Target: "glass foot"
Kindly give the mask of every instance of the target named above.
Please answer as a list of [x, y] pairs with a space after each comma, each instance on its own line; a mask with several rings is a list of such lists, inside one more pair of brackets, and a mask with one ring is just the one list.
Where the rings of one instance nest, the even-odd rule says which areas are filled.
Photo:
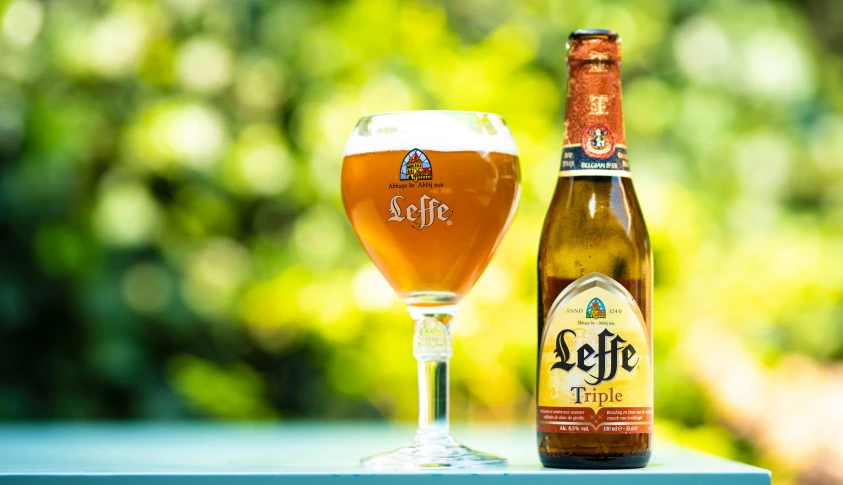
[[447, 468], [502, 467], [506, 465], [506, 459], [496, 456], [476, 451], [459, 444], [451, 436], [447, 435], [433, 440], [417, 440], [413, 444], [405, 446], [393, 451], [361, 459], [361, 466], [372, 469], [414, 469]]

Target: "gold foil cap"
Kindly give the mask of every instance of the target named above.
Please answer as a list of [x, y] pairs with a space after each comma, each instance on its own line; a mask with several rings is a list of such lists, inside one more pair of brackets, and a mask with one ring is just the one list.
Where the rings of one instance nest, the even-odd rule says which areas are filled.
[[567, 49], [567, 64], [586, 62], [620, 63], [621, 59], [621, 40], [617, 33], [611, 30], [605, 29], [581, 29], [572, 32], [566, 45]]

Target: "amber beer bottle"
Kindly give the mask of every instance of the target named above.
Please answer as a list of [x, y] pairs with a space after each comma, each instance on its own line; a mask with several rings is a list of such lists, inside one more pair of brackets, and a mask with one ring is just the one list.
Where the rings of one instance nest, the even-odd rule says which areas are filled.
[[544, 223], [538, 258], [538, 304], [537, 437], [540, 459], [545, 466], [568, 468], [630, 468], [646, 466], [651, 455], [653, 390], [652, 351], [652, 253], [643, 217], [634, 191], [627, 158], [621, 103], [620, 38], [611, 30], [591, 29], [572, 32], [567, 47], [568, 78], [564, 146], [557, 186]]

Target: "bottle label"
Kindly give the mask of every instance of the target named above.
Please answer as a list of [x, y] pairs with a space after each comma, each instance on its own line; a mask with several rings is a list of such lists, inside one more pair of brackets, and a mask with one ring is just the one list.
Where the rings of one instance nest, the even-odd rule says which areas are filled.
[[648, 433], [652, 431], [653, 386], [651, 336], [639, 307], [627, 290], [616, 281], [600, 273], [592, 273], [575, 281], [559, 294], [548, 312], [539, 350], [537, 427], [539, 432], [614, 434]]

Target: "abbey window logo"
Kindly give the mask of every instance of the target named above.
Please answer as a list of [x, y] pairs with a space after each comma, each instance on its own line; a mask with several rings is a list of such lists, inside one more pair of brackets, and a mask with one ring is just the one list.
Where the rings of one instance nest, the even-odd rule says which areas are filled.
[[614, 149], [614, 142], [613, 137], [607, 125], [597, 124], [589, 127], [584, 131], [581, 141], [581, 145], [586, 155], [593, 158], [604, 159], [610, 157]]
[[606, 318], [606, 311], [605, 306], [602, 301], [598, 298], [593, 298], [587, 306], [586, 311], [586, 318]]
[[400, 170], [400, 180], [410, 180], [416, 182], [423, 180], [432, 180], [432, 168], [429, 160], [425, 153], [419, 149], [412, 149], [407, 153], [403, 159]]

